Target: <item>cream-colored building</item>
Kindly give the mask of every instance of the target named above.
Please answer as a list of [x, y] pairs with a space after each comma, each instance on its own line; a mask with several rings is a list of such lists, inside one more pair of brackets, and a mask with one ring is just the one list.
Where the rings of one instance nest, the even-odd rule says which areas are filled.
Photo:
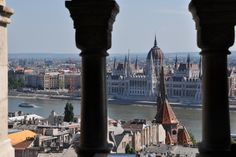
[[153, 123], [149, 125], [148, 125], [142, 130], [141, 135], [141, 142], [142, 146], [148, 146], [152, 145], [165, 144], [166, 133], [162, 125], [160, 124]]
[[48, 90], [53, 89], [59, 89], [59, 81], [60, 83], [59, 79], [60, 73], [56, 72], [52, 72], [50, 73], [45, 73], [44, 78], [44, 89], [50, 89]]

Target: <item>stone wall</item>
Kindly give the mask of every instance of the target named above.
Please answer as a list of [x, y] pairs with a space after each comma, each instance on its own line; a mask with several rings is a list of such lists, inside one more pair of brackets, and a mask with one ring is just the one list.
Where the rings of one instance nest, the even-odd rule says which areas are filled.
[[0, 112], [0, 122], [1, 126], [0, 133], [0, 156], [3, 157], [14, 157], [14, 150], [12, 147], [7, 135], [8, 135], [8, 71], [8, 63], [7, 36], [7, 26], [10, 22], [10, 21], [9, 17], [13, 14], [13, 10], [5, 6], [5, 1], [1, 0], [0, 1], [0, 77], [1, 75], [0, 82]]

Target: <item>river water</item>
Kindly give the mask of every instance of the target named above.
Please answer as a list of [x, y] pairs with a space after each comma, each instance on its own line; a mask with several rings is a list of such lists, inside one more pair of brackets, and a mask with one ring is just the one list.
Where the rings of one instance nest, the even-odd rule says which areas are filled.
[[[34, 113], [47, 118], [52, 110], [56, 111], [58, 113], [63, 114], [65, 105], [69, 100], [45, 99], [36, 99], [14, 98], [9, 98], [9, 111], [11, 112], [18, 111], [22, 111], [26, 113]], [[147, 120], [151, 120], [155, 117], [156, 111], [156, 106], [150, 105], [131, 104], [129, 105], [119, 104], [111, 102], [108, 102], [108, 114], [110, 118], [122, 120], [130, 120], [136, 118], [143, 118]], [[198, 142], [201, 140], [201, 133], [202, 129], [201, 124], [201, 109], [197, 108], [192, 108], [172, 107], [175, 113], [177, 118], [181, 124], [185, 125], [188, 130], [194, 135]], [[236, 134], [236, 112], [230, 112], [231, 126], [231, 132]], [[71, 101], [74, 107], [74, 111], [75, 115], [80, 115], [80, 101], [76, 100]], [[34, 108], [23, 108], [17, 106], [22, 102], [34, 103], [38, 107]], [[219, 126], [220, 128], [220, 121]]]

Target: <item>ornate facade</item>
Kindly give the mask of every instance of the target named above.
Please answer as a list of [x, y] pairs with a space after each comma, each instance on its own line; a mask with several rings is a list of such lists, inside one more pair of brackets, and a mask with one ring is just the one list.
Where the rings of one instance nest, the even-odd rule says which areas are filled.
[[186, 63], [178, 63], [177, 56], [175, 62], [174, 73], [166, 77], [166, 81], [167, 93], [169, 100], [173, 102], [180, 102], [186, 104], [192, 104], [190, 105], [196, 104], [200, 104], [201, 102], [201, 60], [200, 58], [199, 64], [192, 64], [190, 60], [190, 56], [188, 54]]
[[157, 94], [156, 91], [158, 79], [158, 74], [163, 63], [163, 60], [164, 56], [162, 50], [157, 46], [157, 42], [155, 37], [154, 44], [154, 45], [149, 52], [146, 59], [146, 66], [142, 69], [138, 68], [137, 58], [134, 65], [131, 64], [130, 57], [125, 58], [124, 63], [120, 63], [116, 66], [115, 61], [114, 63], [113, 70], [111, 74], [108, 74], [107, 78], [108, 90], [107, 88], [108, 95], [111, 95], [117, 97], [115, 98], [142, 100], [155, 100]]
[[[119, 99], [148, 100], [155, 101], [158, 93], [157, 91], [160, 69], [163, 64], [164, 55], [161, 49], [157, 46], [157, 42], [155, 37], [154, 45], [151, 49], [147, 55], [145, 68], [141, 69], [139, 67], [136, 58], [135, 64], [131, 64], [130, 57], [125, 57], [124, 63], [119, 63], [116, 66], [116, 60], [114, 60], [113, 70], [107, 77], [108, 90], [107, 91], [109, 96], [113, 96]], [[166, 78], [167, 95], [170, 100], [174, 102], [189, 103], [193, 104], [195, 103], [200, 104], [201, 98], [201, 90], [200, 86], [201, 82], [201, 59], [199, 64], [192, 64], [190, 58], [190, 54], [187, 57], [186, 63], [179, 63], [176, 56], [175, 65], [172, 71]]]

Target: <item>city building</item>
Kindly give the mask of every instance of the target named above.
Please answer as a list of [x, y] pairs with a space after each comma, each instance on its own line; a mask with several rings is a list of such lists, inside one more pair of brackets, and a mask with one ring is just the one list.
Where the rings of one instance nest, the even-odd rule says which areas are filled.
[[[157, 46], [157, 42], [155, 37], [154, 45], [151, 49], [147, 55], [146, 59], [146, 63], [145, 67], [141, 68], [138, 66], [138, 62], [136, 58], [135, 64], [131, 64], [130, 57], [125, 57], [124, 63], [118, 63], [116, 66], [116, 60], [114, 59], [113, 69], [111, 73], [108, 73], [107, 80], [107, 91], [108, 95], [120, 99], [146, 100], [150, 100], [155, 101], [158, 94], [157, 91], [160, 71], [160, 67], [163, 66], [164, 55], [161, 49]], [[179, 63], [176, 55], [175, 64], [173, 68], [169, 67], [166, 68], [166, 79], [167, 95], [171, 102], [180, 102], [186, 104], [200, 104], [201, 98], [201, 58], [199, 64], [192, 64], [190, 58], [190, 54], [187, 57], [186, 63], [183, 62]]]
[[[233, 45], [234, 41], [235, 11], [236, 5], [235, 1], [223, 1], [225, 0], [212, 1], [192, 0], [189, 5], [189, 9], [196, 23], [197, 37], [197, 41], [198, 45], [201, 49], [201, 54], [203, 57], [203, 107], [203, 140], [199, 148], [200, 156], [235, 156], [235, 144], [231, 143], [230, 132], [229, 106], [228, 99], [227, 64], [227, 57], [230, 53], [229, 48]], [[76, 44], [82, 51], [81, 55], [85, 62], [83, 62], [82, 69], [85, 73], [82, 74], [83, 80], [90, 80], [92, 73], [97, 72], [92, 76], [101, 86], [95, 87], [92, 80], [84, 83], [88, 91], [82, 90], [82, 94], [85, 101], [81, 104], [84, 107], [90, 104], [98, 104], [86, 108], [88, 109], [82, 111], [81, 123], [83, 124], [81, 136], [84, 140], [80, 143], [80, 147], [76, 150], [79, 155], [85, 154], [88, 155], [92, 150], [94, 155], [104, 155], [100, 152], [106, 152], [107, 148], [106, 135], [106, 113], [107, 114], [105, 96], [106, 94], [104, 90], [105, 84], [104, 74], [105, 72], [105, 55], [107, 55], [105, 51], [111, 47], [111, 33], [113, 24], [116, 15], [119, 11], [119, 5], [114, 1], [91, 1], [80, 3], [80, 1], [66, 1], [66, 6], [69, 10], [74, 21], [74, 27], [76, 30]], [[1, 79], [0, 84], [1, 92], [0, 96], [1, 108], [1, 122], [2, 128], [0, 132], [0, 136], [1, 156], [10, 157], [14, 157], [14, 152], [7, 137], [7, 69], [7, 26], [10, 22], [10, 17], [14, 11], [6, 6], [5, 0], [0, 1], [0, 2], [0, 11], [1, 15], [0, 26], [0, 32], [1, 36], [0, 41], [1, 51], [0, 56], [1, 64], [0, 69]], [[91, 119], [87, 118], [94, 113], [94, 109], [96, 112], [95, 118]], [[219, 123], [212, 123], [212, 119], [216, 122], [222, 122], [219, 127]], [[92, 97], [88, 97], [93, 90]], [[92, 124], [104, 124], [98, 126]], [[94, 136], [94, 130], [98, 131]], [[89, 23], [91, 27], [86, 27]], [[99, 136], [100, 140], [97, 140]]]
[[38, 153], [39, 152], [35, 149], [30, 148], [34, 145], [34, 138], [35, 138], [37, 134], [35, 132], [28, 130], [23, 130], [25, 131], [21, 131], [14, 133], [8, 135], [8, 136], [11, 140], [11, 144], [12, 144], [15, 150], [15, 157], [37, 157]]
[[156, 37], [155, 36], [154, 45], [153, 47], [152, 47], [147, 55], [146, 59], [146, 63], [145, 67], [141, 68], [139, 68], [137, 59], [136, 58], [135, 64], [131, 64], [130, 57], [128, 53], [128, 57], [125, 57], [124, 63], [118, 63], [116, 66], [116, 62], [114, 59], [114, 64], [113, 66], [112, 73], [108, 74], [107, 77], [107, 94], [116, 98], [124, 99], [147, 100], [155, 100], [156, 96], [158, 77], [160, 69], [160, 68], [163, 64], [164, 55], [162, 51], [157, 45]]
[[173, 68], [173, 73], [168, 75], [166, 78], [166, 85], [167, 93], [169, 101], [174, 102], [180, 102], [184, 104], [192, 104], [190, 105], [199, 104], [200, 106], [201, 102], [201, 60], [200, 58], [199, 64], [192, 64], [190, 59], [190, 55], [188, 55], [187, 58], [186, 63], [182, 62], [178, 63], [177, 57], [176, 55], [174, 70]]

